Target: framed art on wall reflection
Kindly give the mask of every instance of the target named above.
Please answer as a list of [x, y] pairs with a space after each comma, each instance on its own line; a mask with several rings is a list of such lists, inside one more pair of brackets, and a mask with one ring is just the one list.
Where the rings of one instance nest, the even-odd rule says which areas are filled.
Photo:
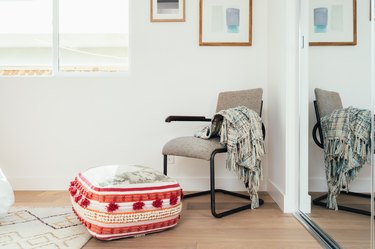
[[352, 46], [357, 44], [357, 7], [356, 0], [311, 0], [309, 8], [309, 28], [310, 46]]
[[252, 0], [200, 0], [199, 31], [199, 42], [200, 46], [251, 46], [252, 42]]
[[150, 0], [150, 16], [151, 22], [185, 22], [185, 0]]

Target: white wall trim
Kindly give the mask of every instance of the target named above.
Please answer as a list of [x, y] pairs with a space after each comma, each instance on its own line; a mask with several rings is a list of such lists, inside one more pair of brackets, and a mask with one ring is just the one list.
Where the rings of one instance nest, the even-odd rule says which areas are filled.
[[309, 36], [308, 31], [309, 17], [308, 13], [309, 0], [300, 0], [299, 27], [300, 50], [299, 55], [299, 109], [300, 141], [299, 149], [300, 153], [299, 168], [299, 208], [303, 213], [311, 213], [311, 197], [308, 193], [309, 165], [308, 161], [309, 159], [309, 138], [310, 134], [309, 127], [309, 48]]
[[298, 211], [299, 177], [299, 114], [298, 110], [299, 91], [299, 69], [299, 6], [299, 0], [286, 1], [287, 6], [286, 11], [287, 25], [287, 41], [286, 76], [286, 137], [285, 145], [286, 147], [286, 155], [285, 162], [286, 172], [284, 182], [285, 180], [285, 197], [283, 210], [286, 214]]
[[268, 189], [268, 193], [271, 197], [278, 205], [283, 211], [284, 207], [284, 201], [285, 197], [283, 192], [270, 180], [268, 180], [268, 186], [267, 184]]
[[69, 177], [65, 176], [61, 177], [57, 177], [53, 176], [53, 177], [48, 176], [34, 177], [21, 176], [19, 177], [8, 177], [8, 179], [11, 184], [13, 189], [19, 191], [25, 190], [29, 191], [33, 190], [34, 191], [55, 191], [68, 190], [70, 181], [74, 180], [74, 177]]
[[[209, 188], [209, 178], [207, 177], [171, 177], [174, 179], [179, 182], [179, 183], [185, 191], [197, 191], [208, 190]], [[215, 184], [216, 188], [220, 188], [231, 191], [247, 191], [242, 181], [237, 178], [227, 177], [216, 177], [215, 180]], [[267, 182], [265, 181], [261, 181], [261, 183], [259, 191], [266, 191], [267, 189]]]
[[[72, 181], [74, 177], [51, 177], [47, 176], [37, 177], [30, 177], [25, 176], [21, 177], [10, 177], [8, 179], [12, 186], [14, 190], [67, 190], [69, 186], [70, 181]], [[181, 186], [185, 191], [198, 191], [209, 190], [209, 177], [173, 177]], [[247, 191], [240, 179], [229, 177], [215, 177], [216, 188], [222, 188], [231, 191]], [[267, 191], [267, 181], [261, 181], [260, 191]]]
[[[371, 185], [371, 179], [370, 177], [368, 178], [363, 177], [359, 178], [356, 178], [350, 185], [350, 186], [349, 190], [353, 192], [364, 193], [368, 193]], [[309, 182], [309, 191], [312, 192], [326, 192], [327, 190], [327, 182], [325, 178], [323, 177], [310, 177]]]

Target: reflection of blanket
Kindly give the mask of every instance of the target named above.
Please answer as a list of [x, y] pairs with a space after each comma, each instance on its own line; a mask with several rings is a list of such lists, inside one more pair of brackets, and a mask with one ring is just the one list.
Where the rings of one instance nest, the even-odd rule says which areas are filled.
[[243, 106], [242, 106], [218, 112], [214, 117], [211, 125], [196, 133], [195, 136], [206, 139], [219, 135], [220, 135], [220, 142], [227, 145], [228, 152], [227, 155], [227, 168], [235, 171], [240, 179], [248, 186], [248, 190], [251, 200], [252, 208], [257, 208], [259, 205], [258, 191], [260, 183], [260, 179], [262, 174], [261, 163], [261, 156], [265, 153], [262, 129], [262, 122], [260, 116], [255, 112]]
[[371, 150], [371, 142], [370, 138], [371, 130], [371, 114], [369, 110], [365, 110], [349, 107], [350, 108], [340, 109], [335, 111], [330, 115], [322, 118], [321, 123], [324, 140], [325, 166], [326, 170], [326, 175], [328, 187], [328, 193], [327, 206], [328, 208], [337, 210], [337, 204], [336, 199], [344, 185], [348, 191], [348, 185], [357, 175], [363, 165], [370, 162]]

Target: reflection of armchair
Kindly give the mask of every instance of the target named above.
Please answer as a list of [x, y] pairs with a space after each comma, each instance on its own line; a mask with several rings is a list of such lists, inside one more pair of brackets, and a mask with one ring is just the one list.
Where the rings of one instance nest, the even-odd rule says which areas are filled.
[[[314, 107], [317, 121], [313, 128], [312, 134], [314, 142], [321, 148], [324, 149], [322, 128], [320, 122], [321, 117], [329, 115], [336, 110], [343, 108], [342, 102], [339, 93], [320, 89], [316, 87], [315, 92], [316, 101], [315, 99], [314, 103]], [[370, 216], [372, 212], [363, 210], [341, 205], [338, 205], [338, 209], [351, 212]], [[367, 194], [350, 192], [345, 190], [340, 192], [340, 194], [365, 198], [371, 199], [371, 195]], [[323, 202], [327, 199], [328, 194], [323, 195], [313, 200], [313, 204], [316, 205], [326, 207], [327, 202]]]
[[[210, 161], [210, 190], [186, 195], [184, 198], [194, 197], [209, 194], [211, 195], [211, 212], [214, 217], [219, 218], [244, 210], [251, 208], [251, 204], [247, 204], [221, 213], [216, 213], [215, 191], [249, 200], [249, 195], [245, 195], [221, 189], [215, 189], [215, 185], [214, 160], [217, 153], [223, 153], [227, 152], [227, 148], [224, 145], [220, 144], [220, 139], [216, 137], [207, 140], [194, 137], [182, 137], [171, 140], [167, 143], [165, 145], [163, 149], [164, 161], [164, 174], [167, 175], [167, 159], [168, 155], [179, 156], [200, 159]], [[245, 106], [255, 111], [261, 116], [262, 110], [262, 97], [263, 89], [254, 89], [252, 90], [248, 90], [229, 92], [224, 92], [219, 94], [217, 105], [217, 112], [223, 110], [239, 106]], [[201, 116], [196, 117], [188, 116], [168, 116], [165, 122], [178, 121], [210, 121], [212, 120]], [[262, 199], [259, 199], [259, 206], [264, 203]], [[262, 124], [263, 136], [265, 135], [265, 130]]]
[[[323, 90], [316, 87], [315, 92], [316, 99], [314, 102], [314, 106], [317, 122], [313, 128], [313, 137], [314, 141], [319, 147], [323, 149], [323, 134], [321, 129], [320, 120], [321, 117], [331, 114], [333, 111], [344, 108], [343, 107], [342, 102], [339, 93], [330, 91]], [[317, 138], [317, 130], [319, 133], [319, 141]]]

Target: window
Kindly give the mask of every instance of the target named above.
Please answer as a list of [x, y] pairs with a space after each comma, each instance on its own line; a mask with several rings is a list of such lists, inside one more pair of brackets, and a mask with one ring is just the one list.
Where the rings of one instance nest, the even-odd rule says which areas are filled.
[[60, 56], [59, 59], [60, 71], [86, 71], [90, 72], [95, 71], [107, 72], [118, 71], [127, 71], [128, 67], [128, 20], [127, 1], [121, 0], [60, 0], [59, 13], [59, 40], [59, 52]]
[[0, 75], [50, 75], [59, 72], [123, 72], [128, 70], [129, 38], [129, 21], [128, 0], [0, 0]]
[[30, 0], [26, 1], [0, 0], [0, 75], [7, 75], [43, 74], [50, 74], [52, 71], [52, 0]]

